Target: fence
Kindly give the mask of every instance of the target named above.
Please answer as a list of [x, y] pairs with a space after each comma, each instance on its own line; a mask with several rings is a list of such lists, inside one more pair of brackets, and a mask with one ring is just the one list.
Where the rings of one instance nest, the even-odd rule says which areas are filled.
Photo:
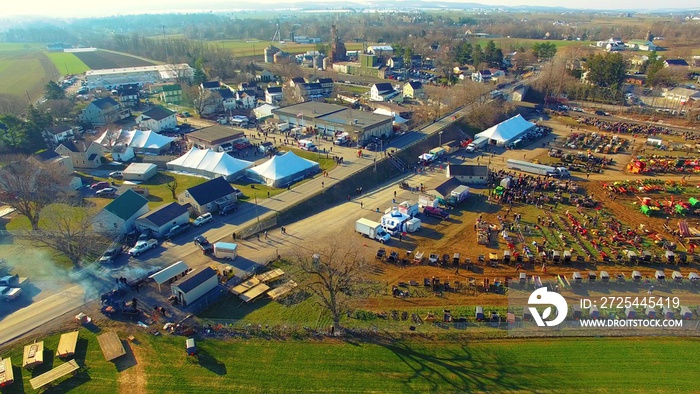
[[261, 220], [247, 227], [240, 229], [237, 233], [237, 238], [244, 239], [254, 235], [259, 234], [266, 230], [277, 226], [277, 215]]

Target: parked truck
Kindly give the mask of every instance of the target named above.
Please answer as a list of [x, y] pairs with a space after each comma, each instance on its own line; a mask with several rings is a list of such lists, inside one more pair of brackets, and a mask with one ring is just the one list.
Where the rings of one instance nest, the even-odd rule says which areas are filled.
[[22, 292], [21, 288], [15, 287], [0, 286], [0, 299], [1, 299], [7, 302], [17, 299], [21, 294]]
[[214, 256], [226, 260], [234, 260], [237, 256], [237, 244], [233, 243], [220, 242], [216, 242], [214, 245]]
[[561, 167], [557, 167], [539, 164], [532, 163], [524, 161], [509, 159], [507, 162], [507, 168], [520, 171], [536, 174], [538, 175], [551, 176], [559, 178], [569, 178], [570, 176], [568, 169]]
[[475, 139], [475, 140], [468, 144], [465, 150], [468, 152], [474, 152], [479, 149], [483, 148], [488, 142], [488, 138], [482, 137], [480, 137]]
[[426, 206], [434, 207], [438, 207], [439, 203], [438, 199], [434, 196], [426, 194], [422, 194], [419, 196], [418, 205], [421, 207], [428, 207]]
[[450, 194], [447, 201], [448, 205], [455, 206], [465, 200], [469, 195], [469, 187], [464, 185], [460, 185], [453, 190]]
[[381, 224], [368, 219], [362, 218], [356, 221], [356, 231], [364, 236], [378, 241], [382, 243], [388, 242], [391, 237], [384, 229]]

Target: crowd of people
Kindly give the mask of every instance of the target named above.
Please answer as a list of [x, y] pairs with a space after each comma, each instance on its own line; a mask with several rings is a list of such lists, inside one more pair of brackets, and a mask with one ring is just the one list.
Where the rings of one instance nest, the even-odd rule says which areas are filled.
[[[502, 170], [492, 173], [489, 184], [495, 187], [492, 191], [489, 198], [504, 204], [521, 203], [531, 204], [542, 208], [546, 203], [557, 205], [562, 199], [565, 192], [571, 193], [577, 190], [575, 183], [568, 181], [563, 182], [550, 177], [519, 174], [509, 171]], [[501, 184], [504, 179], [510, 179], [509, 184], [504, 188]], [[553, 192], [553, 194], [545, 193], [547, 192]]]

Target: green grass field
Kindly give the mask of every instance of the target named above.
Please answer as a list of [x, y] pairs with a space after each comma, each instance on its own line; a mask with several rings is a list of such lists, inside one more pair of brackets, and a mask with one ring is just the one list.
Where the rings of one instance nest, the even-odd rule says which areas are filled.
[[[135, 332], [136, 343], [125, 343], [127, 354], [115, 363], [105, 362], [94, 334], [82, 328], [75, 358], [82, 369], [75, 377], [65, 378], [46, 393], [58, 393], [169, 392], [373, 392], [377, 393], [420, 392], [626, 392], [692, 392], [696, 390], [696, 355], [700, 348], [699, 339], [655, 338], [584, 338], [465, 341], [450, 342], [390, 339], [374, 342], [327, 340], [197, 340], [198, 358], [185, 356], [184, 336], [153, 336], [141, 331]], [[29, 378], [62, 363], [52, 357], [58, 341], [58, 334], [45, 339], [45, 363], [31, 372], [19, 368], [22, 357], [22, 345], [3, 353], [3, 357], [12, 356], [16, 382], [2, 393], [30, 392]]]
[[60, 73], [65, 75], [70, 74], [80, 74], [91, 69], [86, 64], [72, 53], [60, 52], [47, 52], [47, 55], [52, 62], [56, 68]]
[[527, 39], [519, 38], [494, 38], [490, 39], [478, 39], [473, 42], [485, 47], [489, 41], [494, 41], [497, 47], [502, 48], [504, 51], [512, 48], [516, 49], [522, 46], [526, 49], [537, 43], [553, 43], [558, 48], [572, 46], [588, 46], [594, 42], [590, 41], [576, 41], [554, 40]]
[[[206, 43], [216, 47], [229, 49], [233, 52], [234, 56], [262, 56], [265, 48], [271, 45], [269, 41], [237, 40], [220, 40], [216, 41], [207, 41]], [[279, 43], [276, 42], [271, 44], [286, 52], [293, 54], [305, 53], [316, 49], [316, 44]], [[362, 49], [362, 43], [346, 43], [347, 50], [357, 50]]]
[[33, 101], [38, 100], [42, 95], [45, 84], [50, 80], [56, 80], [59, 75], [54, 66], [45, 53], [35, 50], [0, 50], [0, 94], [7, 94], [15, 96], [26, 102], [28, 93]]

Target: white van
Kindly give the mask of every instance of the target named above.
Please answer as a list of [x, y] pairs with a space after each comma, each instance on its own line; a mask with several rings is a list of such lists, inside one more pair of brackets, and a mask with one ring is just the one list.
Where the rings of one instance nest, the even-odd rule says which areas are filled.
[[315, 145], [311, 140], [299, 140], [298, 142], [298, 146], [303, 150], [314, 152], [318, 151], [318, 149]]

